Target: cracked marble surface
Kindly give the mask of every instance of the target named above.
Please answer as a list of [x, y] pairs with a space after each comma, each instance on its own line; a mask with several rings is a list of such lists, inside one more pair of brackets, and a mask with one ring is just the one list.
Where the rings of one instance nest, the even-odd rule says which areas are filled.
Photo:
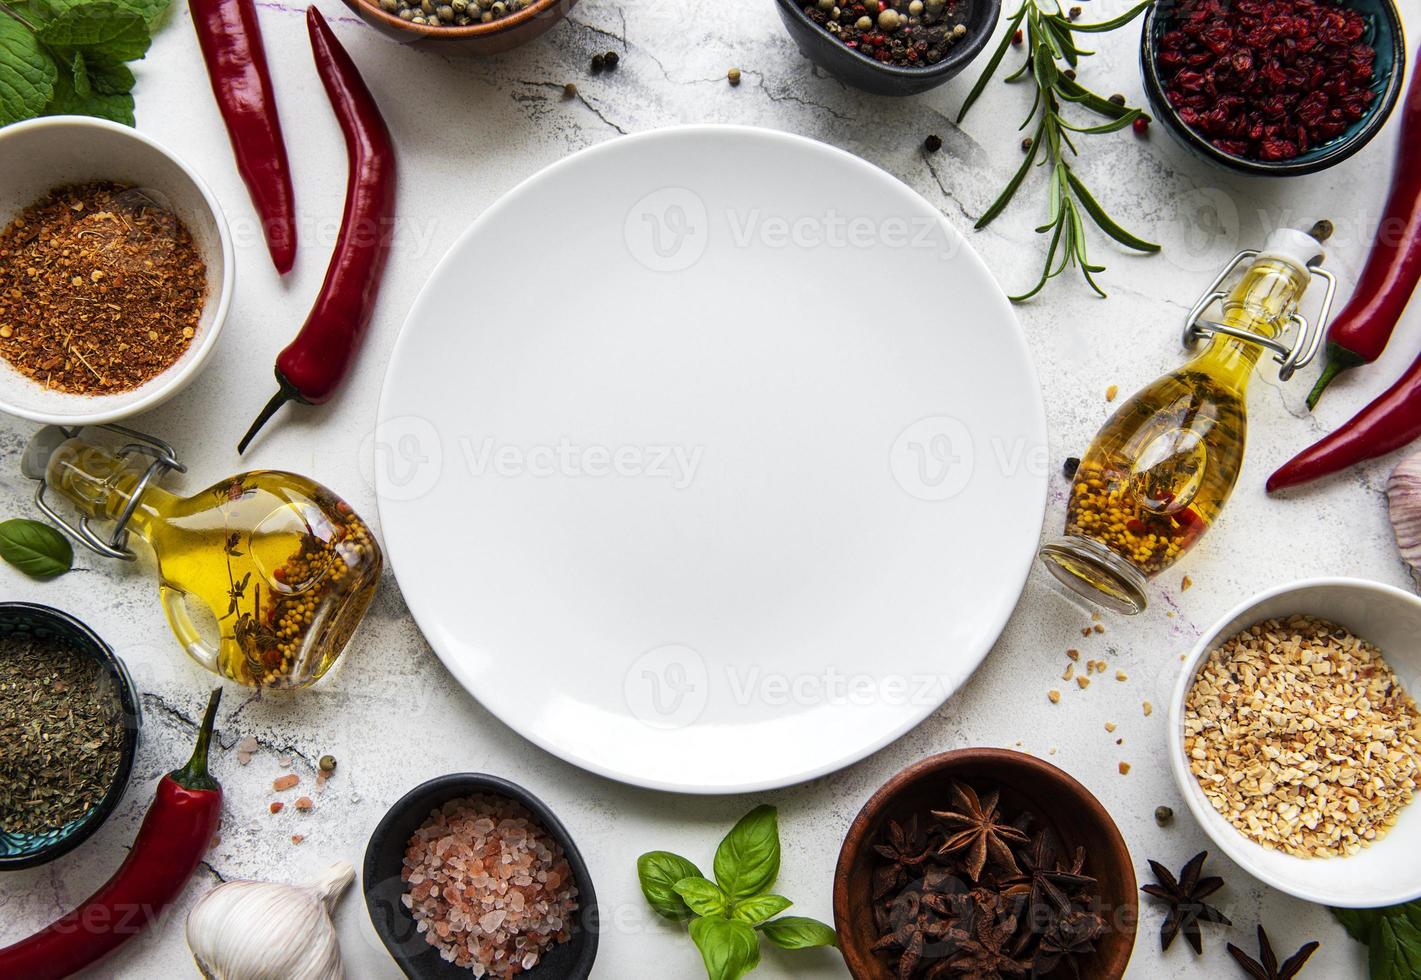
[[[966, 687], [912, 733], [858, 765], [810, 784], [757, 797], [684, 798], [623, 787], [572, 768], [516, 737], [456, 686], [422, 639], [389, 575], [363, 630], [332, 677], [299, 697], [228, 698], [214, 768], [227, 790], [221, 839], [171, 915], [92, 974], [128, 978], [195, 975], [180, 925], [190, 904], [215, 881], [239, 877], [303, 879], [339, 857], [359, 863], [370, 830], [391, 802], [425, 777], [479, 769], [518, 780], [551, 803], [579, 842], [595, 877], [606, 925], [595, 977], [693, 978], [703, 974], [690, 940], [646, 912], [635, 883], [634, 856], [657, 846], [705, 859], [731, 822], [761, 798], [779, 804], [786, 849], [781, 887], [804, 913], [829, 920], [831, 875], [841, 836], [860, 805], [893, 771], [932, 752], [969, 745], [1015, 746], [1048, 757], [1088, 785], [1116, 816], [1141, 870], [1148, 856], [1177, 867], [1206, 842], [1186, 816], [1163, 761], [1165, 710], [1143, 717], [1142, 700], [1165, 706], [1180, 656], [1206, 626], [1249, 593], [1300, 576], [1343, 573], [1410, 586], [1394, 550], [1380, 495], [1392, 458], [1274, 501], [1262, 495], [1265, 474], [1322, 431], [1338, 424], [1405, 367], [1421, 340], [1421, 311], [1413, 307], [1383, 362], [1336, 385], [1315, 418], [1301, 408], [1312, 372], [1283, 387], [1265, 373], [1252, 392], [1250, 455], [1230, 511], [1192, 557], [1154, 586], [1150, 611], [1082, 640], [1087, 614], [1034, 576], [995, 651]], [[951, 123], [973, 73], [927, 95], [894, 102], [860, 94], [812, 68], [786, 36], [770, 1], [585, 0], [542, 41], [494, 59], [468, 62], [403, 48], [374, 34], [332, 0], [320, 0], [386, 110], [403, 149], [402, 225], [366, 353], [342, 394], [323, 410], [290, 411], [242, 465], [303, 471], [338, 490], [373, 522], [377, 508], [357, 450], [371, 427], [387, 354], [425, 274], [475, 216], [525, 176], [575, 151], [615, 136], [683, 122], [733, 122], [794, 131], [848, 149], [901, 178], [946, 213], [1011, 293], [1033, 281], [1043, 243], [1033, 232], [1045, 200], [1034, 178], [1003, 217], [982, 233], [970, 229], [1020, 158], [1014, 123], [1028, 106], [1022, 90], [995, 83], [961, 129]], [[1369, 147], [1327, 174], [1267, 182], [1226, 175], [1190, 158], [1163, 133], [1088, 138], [1080, 173], [1120, 221], [1166, 247], [1159, 257], [1132, 256], [1092, 238], [1110, 300], [1100, 301], [1068, 276], [1018, 312], [1045, 388], [1054, 462], [1081, 450], [1107, 415], [1106, 387], [1128, 393], [1180, 362], [1181, 315], [1223, 261], [1276, 226], [1335, 220], [1330, 264], [1348, 287], [1360, 267], [1392, 166], [1394, 123]], [[194, 491], [237, 469], [232, 447], [271, 388], [267, 365], [300, 323], [320, 281], [345, 187], [343, 144], [314, 81], [300, 8], [265, 2], [260, 10], [295, 168], [303, 244], [296, 273], [284, 284], [272, 274], [206, 84], [186, 9], [181, 5], [139, 71], [138, 125], [186, 157], [212, 184], [238, 235], [238, 290], [225, 337], [208, 369], [180, 398], [133, 423], [173, 442], [191, 468], [183, 486]], [[86, 620], [124, 656], [144, 694], [144, 739], [128, 794], [104, 828], [78, 851], [45, 867], [0, 877], [0, 943], [23, 936], [84, 896], [121, 862], [160, 776], [184, 757], [209, 679], [169, 638], [147, 569], [120, 567], [83, 554], [74, 574], [40, 585], [0, 566], [5, 596], [61, 606]], [[1229, 885], [1219, 902], [1238, 925], [1226, 937], [1249, 946], [1255, 922], [1266, 921], [1278, 949], [1323, 940], [1309, 976], [1362, 977], [1363, 955], [1323, 911], [1265, 889], [1217, 857]], [[1146, 906], [1130, 976], [1152, 978], [1229, 975], [1223, 932], [1213, 931], [1201, 962], [1181, 945], [1158, 953], [1159, 910]], [[337, 913], [349, 975], [362, 979], [398, 977], [353, 890]], [[1082, 81], [1141, 100], [1134, 30], [1104, 38]], [[16, 468], [31, 425], [0, 419], [0, 495], [4, 516], [31, 514], [30, 489]], [[273, 778], [294, 771], [307, 792], [322, 753], [341, 763], [311, 814], [268, 813]], [[1130, 674], [1047, 703], [1072, 645]], [[832, 955], [768, 953], [758, 976], [827, 978], [845, 974]], [[492, 255], [470, 273], [472, 296], [530, 268], [536, 256]], [[611, 48], [622, 54], [618, 71], [594, 77], [585, 70], [591, 54]], [[1060, 528], [1066, 484], [1055, 475], [1044, 535]], [[248, 766], [238, 765], [235, 745], [250, 734], [260, 743]], [[1172, 829], [1158, 829], [1151, 814], [1162, 803], [1181, 814]], [[929, 159], [918, 146], [929, 131], [942, 135], [945, 149]], [[723, 80], [732, 64], [745, 73], [738, 89]], [[1406, 17], [1421, 18], [1421, 1], [1403, 0]]]

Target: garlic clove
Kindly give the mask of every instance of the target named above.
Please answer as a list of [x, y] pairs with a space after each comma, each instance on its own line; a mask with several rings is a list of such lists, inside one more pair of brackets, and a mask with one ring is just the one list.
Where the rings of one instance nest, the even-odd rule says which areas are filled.
[[1398, 548], [1402, 558], [1410, 568], [1418, 586], [1421, 587], [1421, 452], [1407, 458], [1397, 465], [1390, 477], [1387, 488], [1390, 516]]

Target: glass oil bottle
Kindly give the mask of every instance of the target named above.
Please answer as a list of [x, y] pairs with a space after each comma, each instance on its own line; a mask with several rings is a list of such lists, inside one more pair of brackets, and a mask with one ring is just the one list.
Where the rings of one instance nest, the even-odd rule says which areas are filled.
[[[48, 428], [37, 434], [25, 453], [23, 472], [40, 482], [35, 501], [46, 516], [91, 550], [110, 558], [134, 560], [127, 543], [134, 534], [150, 547], [156, 560], [160, 599], [170, 626], [183, 648], [203, 666], [233, 681], [256, 688], [300, 688], [315, 682], [334, 664], [366, 612], [377, 587], [383, 563], [381, 551], [369, 529], [344, 501], [311, 479], [280, 471], [254, 471], [231, 477], [194, 496], [182, 498], [159, 486], [165, 474], [182, 468], [166, 443], [116, 425], [80, 430]], [[64, 518], [47, 498], [47, 491], [64, 499], [82, 515], [77, 525]], [[99, 435], [121, 439], [109, 446]]]
[[[1284, 228], [1272, 234], [1263, 250], [1240, 251], [1191, 310], [1185, 329], [1185, 347], [1205, 346], [1189, 363], [1153, 382], [1124, 402], [1096, 436], [1075, 473], [1067, 507], [1065, 535], [1044, 545], [1039, 555], [1050, 571], [1070, 589], [1109, 609], [1133, 615], [1147, 607], [1146, 581], [1175, 564], [1212, 526], [1237, 483], [1246, 447], [1246, 390], [1262, 351], [1273, 351], [1283, 381], [1316, 356], [1335, 290], [1335, 278], [1317, 266], [1322, 256], [1321, 243], [1306, 233]], [[1313, 278], [1323, 279], [1327, 291], [1317, 323], [1311, 324], [1297, 312], [1299, 303]], [[1235, 270], [1247, 264], [1241, 279], [1229, 291], [1222, 288]], [[1204, 319], [1215, 303], [1222, 306], [1218, 320]], [[1291, 345], [1282, 339], [1291, 326], [1295, 329]]]

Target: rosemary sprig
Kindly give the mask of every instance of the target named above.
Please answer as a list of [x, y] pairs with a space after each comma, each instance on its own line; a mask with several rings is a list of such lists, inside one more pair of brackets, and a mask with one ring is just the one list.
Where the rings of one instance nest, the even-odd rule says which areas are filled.
[[[1161, 248], [1130, 233], [1111, 218], [1070, 166], [1078, 151], [1073, 135], [1105, 134], [1129, 127], [1138, 119], [1150, 119], [1142, 110], [1111, 101], [1082, 86], [1073, 76], [1080, 59], [1094, 52], [1077, 47], [1075, 34], [1109, 32], [1129, 23], [1154, 1], [1144, 0], [1118, 17], [1095, 23], [1076, 23], [1063, 14], [1057, 0], [1024, 0], [1009, 20], [1004, 36], [960, 109], [957, 121], [959, 125], [1001, 64], [1018, 30], [1024, 33], [1026, 60], [1005, 81], [1027, 80], [1036, 87], [1031, 110], [1019, 130], [1034, 128], [1023, 162], [999, 196], [980, 217], [974, 227], [981, 230], [1004, 211], [1035, 165], [1048, 168], [1048, 220], [1034, 230], [1051, 236], [1041, 277], [1030, 291], [1010, 297], [1016, 303], [1032, 298], [1069, 266], [1078, 266], [1090, 287], [1101, 297], [1106, 295], [1093, 276], [1105, 267], [1090, 264], [1083, 213], [1111, 238], [1129, 248], [1149, 254]], [[1088, 126], [1075, 125], [1062, 114], [1066, 103], [1072, 103], [1105, 118], [1106, 122]]]

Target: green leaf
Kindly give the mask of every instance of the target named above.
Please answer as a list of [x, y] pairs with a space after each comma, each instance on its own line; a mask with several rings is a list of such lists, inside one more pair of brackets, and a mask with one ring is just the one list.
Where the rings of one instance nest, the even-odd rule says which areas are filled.
[[725, 916], [728, 910], [729, 904], [727, 897], [720, 887], [697, 874], [678, 882], [672, 887], [694, 914], [701, 916]]
[[76, 51], [73, 55], [69, 68], [75, 92], [80, 98], [88, 98], [92, 93], [92, 87], [89, 77], [85, 60], [81, 51]]
[[1131, 109], [1125, 114], [1117, 118], [1096, 126], [1084, 127], [1076, 126], [1070, 123], [1063, 118], [1058, 117], [1058, 124], [1065, 129], [1078, 133], [1090, 135], [1111, 133], [1121, 130], [1131, 125], [1135, 119], [1143, 116], [1143, 112], [1137, 109]]
[[778, 877], [781, 853], [776, 808], [762, 804], [744, 816], [726, 836], [717, 849], [713, 864], [715, 879], [733, 902], [738, 902], [767, 891]]
[[996, 71], [1011, 44], [1014, 33], [1024, 18], [1026, 8], [1024, 4], [1008, 23], [1007, 28], [1001, 41], [982, 71], [959, 111], [956, 121], [959, 125], [968, 111], [978, 98]]
[[94, 54], [121, 62], [142, 58], [149, 48], [151, 40], [146, 21], [141, 14], [112, 0], [98, 0], [79, 6], [73, 6], [39, 26], [38, 37], [45, 46], [62, 50], [81, 49], [92, 50]]
[[136, 82], [133, 72], [125, 63], [102, 60], [91, 56], [86, 61], [88, 74], [93, 90], [102, 94], [115, 95], [125, 95], [131, 92]]
[[776, 946], [786, 949], [798, 949], [818, 947], [838, 947], [837, 935], [831, 927], [812, 918], [795, 916], [787, 916], [764, 923], [760, 928], [764, 935]]
[[27, 519], [11, 519], [0, 524], [0, 557], [30, 577], [43, 580], [53, 578], [70, 570], [73, 563], [73, 550], [69, 539], [50, 525]]
[[133, 95], [101, 92], [91, 81], [92, 92], [86, 97], [81, 97], [76, 91], [71, 77], [67, 72], [58, 76], [54, 85], [53, 96], [42, 112], [43, 115], [87, 115], [111, 120], [129, 126], [135, 125]]
[[979, 218], [973, 227], [979, 231], [1003, 212], [1030, 171], [1037, 155], [1045, 122], [1043, 118], [1031, 146], [1025, 154], [1021, 165], [998, 197]]
[[702, 917], [694, 920], [690, 926], [691, 937], [701, 952], [709, 980], [738, 980], [758, 965], [760, 956], [758, 937], [754, 929], [742, 922], [719, 917]]
[[1069, 77], [1061, 76], [1057, 81], [1055, 93], [1064, 99], [1081, 105], [1107, 117], [1116, 118], [1131, 112], [1140, 112], [1138, 110], [1119, 105], [1091, 91]]
[[1402, 907], [1389, 908], [1376, 924], [1371, 944], [1369, 963], [1371, 980], [1414, 980], [1421, 975], [1421, 930], [1404, 912]]
[[1099, 33], [1112, 31], [1127, 24], [1151, 6], [1155, 0], [1143, 0], [1139, 4], [1122, 14], [1107, 21], [1087, 23], [1080, 23], [1065, 21], [1066, 26], [1073, 32]]
[[39, 115], [53, 96], [54, 85], [58, 72], [53, 60], [42, 48], [33, 34], [23, 24], [0, 12], [0, 126]]
[[150, 30], [160, 24], [172, 7], [171, 0], [115, 0], [121, 5], [136, 12], [143, 17]]
[[698, 868], [687, 859], [668, 851], [653, 851], [641, 855], [637, 862], [639, 881], [646, 900], [657, 914], [675, 921], [686, 921], [694, 915], [674, 886], [688, 878], [703, 877]]
[[750, 898], [735, 904], [732, 916], [751, 925], [756, 925], [788, 909], [794, 903], [782, 896], [768, 894]]
[[1084, 184], [1072, 171], [1068, 171], [1067, 175], [1072, 191], [1095, 223], [1107, 234], [1122, 245], [1142, 252], [1151, 253], [1160, 251], [1160, 246], [1142, 239], [1125, 230], [1110, 217], [1093, 197]]
[[1374, 928], [1384, 910], [1331, 908], [1330, 912], [1346, 930], [1352, 939], [1363, 944], [1370, 943]]

